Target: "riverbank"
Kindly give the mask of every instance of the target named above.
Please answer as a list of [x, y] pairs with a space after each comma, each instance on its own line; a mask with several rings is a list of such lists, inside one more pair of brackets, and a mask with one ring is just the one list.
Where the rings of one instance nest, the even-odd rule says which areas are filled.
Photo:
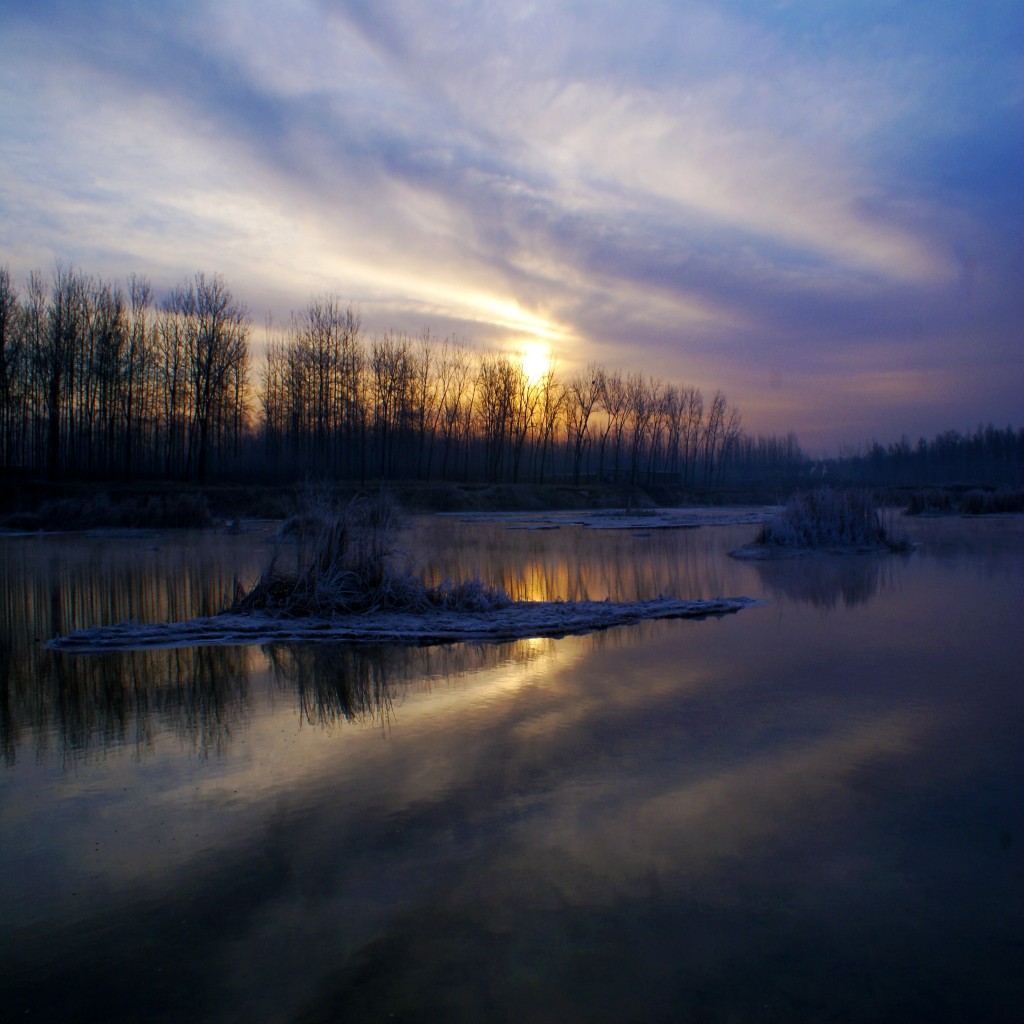
[[[271, 486], [219, 483], [205, 485], [158, 482], [112, 483], [56, 482], [33, 480], [6, 481], [0, 497], [0, 528], [31, 531], [108, 528], [197, 528], [244, 518], [286, 518], [294, 513], [306, 489], [305, 485]], [[440, 482], [359, 483], [342, 480], [325, 485], [341, 502], [360, 494], [376, 495], [383, 487], [406, 512], [509, 512], [618, 509], [636, 510], [697, 505], [776, 504], [778, 495], [753, 488], [702, 490], [663, 487], [648, 488], [611, 484], [475, 484]]]

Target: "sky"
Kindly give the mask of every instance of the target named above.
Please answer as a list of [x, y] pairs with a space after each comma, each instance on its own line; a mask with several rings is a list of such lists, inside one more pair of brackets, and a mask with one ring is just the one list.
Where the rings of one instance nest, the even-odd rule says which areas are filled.
[[357, 308], [365, 330], [453, 335], [490, 350], [549, 352], [563, 374], [590, 363], [727, 393], [750, 433], [795, 431], [806, 449], [824, 454], [985, 424], [1024, 426], [1024, 4], [1016, 0], [936, 3], [932, 0], [725, 0], [721, 2], [442, 0], [91, 0], [5, 0], [0, 32], [0, 260], [17, 282], [60, 261], [109, 280], [146, 275], [158, 295], [199, 271], [219, 274], [251, 312], [257, 344], [269, 316], [280, 324], [315, 296], [334, 293]]

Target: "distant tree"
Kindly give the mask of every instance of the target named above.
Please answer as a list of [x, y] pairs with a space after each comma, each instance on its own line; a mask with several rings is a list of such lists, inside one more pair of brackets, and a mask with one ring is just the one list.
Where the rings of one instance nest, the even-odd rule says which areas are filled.
[[727, 408], [727, 402], [724, 392], [717, 390], [714, 394], [703, 428], [701, 440], [704, 474], [704, 487], [710, 486], [719, 450], [719, 442], [725, 425]]
[[20, 407], [18, 400], [18, 391], [23, 387], [25, 374], [22, 365], [24, 350], [24, 335], [21, 311], [16, 290], [12, 285], [9, 268], [0, 266], [0, 439], [0, 467], [9, 468], [14, 464], [15, 441], [18, 430]]
[[66, 441], [64, 429], [70, 419], [71, 407], [72, 377], [86, 317], [88, 282], [85, 277], [71, 268], [58, 263], [53, 273], [49, 302], [46, 308], [46, 324], [36, 356], [46, 416], [46, 468], [50, 477], [56, 480], [61, 468], [62, 442]]
[[532, 382], [520, 362], [513, 365], [513, 399], [510, 429], [511, 459], [511, 482], [518, 482], [523, 452], [529, 434], [535, 429], [537, 412], [542, 396], [542, 381]]
[[463, 437], [462, 425], [471, 423], [473, 404], [473, 389], [470, 351], [464, 343], [453, 343], [442, 362], [443, 374], [440, 408], [440, 419], [443, 441], [441, 477], [446, 481], [449, 477], [449, 459], [458, 467], [461, 441]]
[[683, 479], [684, 486], [693, 487], [696, 482], [696, 469], [701, 436], [703, 431], [704, 402], [701, 390], [695, 386], [689, 386], [682, 390], [679, 410], [681, 443], [684, 468]]
[[628, 410], [628, 392], [620, 371], [607, 372], [602, 369], [600, 403], [605, 416], [605, 422], [600, 441], [599, 464], [599, 475], [602, 481], [605, 477], [606, 446], [610, 436], [614, 439], [611, 473], [613, 478], [617, 480], [622, 442]]
[[235, 301], [220, 275], [209, 278], [199, 271], [193, 278], [173, 293], [171, 313], [179, 318], [183, 333], [186, 379], [190, 394], [190, 420], [185, 470], [188, 475], [194, 470], [200, 484], [206, 480], [211, 439], [227, 405], [234, 402], [234, 394], [228, 386], [247, 367], [249, 358], [248, 337], [250, 322], [247, 310]]
[[563, 415], [566, 399], [566, 388], [558, 381], [555, 366], [550, 366], [540, 382], [539, 417], [539, 439], [536, 447], [534, 476], [543, 485], [547, 455], [553, 444], [560, 417]]
[[627, 408], [631, 430], [630, 481], [634, 485], [640, 482], [641, 469], [652, 419], [655, 409], [655, 382], [647, 383], [639, 373], [628, 375], [626, 382]]
[[105, 475], [112, 471], [118, 446], [126, 442], [122, 427], [123, 405], [127, 389], [127, 370], [126, 351], [130, 343], [130, 332], [124, 294], [119, 286], [94, 281], [89, 296], [87, 343], [83, 348], [82, 369], [78, 375], [81, 397], [77, 404], [81, 426], [78, 433], [80, 445], [85, 449], [79, 462], [90, 476], [99, 471]]
[[370, 355], [373, 401], [373, 431], [379, 459], [379, 473], [382, 478], [394, 478], [398, 467], [397, 442], [401, 440], [411, 418], [410, 399], [412, 384], [412, 353], [409, 339], [403, 335], [391, 332], [377, 335], [372, 341]]
[[152, 290], [147, 279], [133, 275], [129, 279], [129, 322], [124, 357], [120, 415], [123, 431], [123, 470], [126, 477], [134, 472], [137, 457], [136, 442], [148, 442], [156, 417], [152, 403], [153, 399], [155, 336], [151, 319], [152, 307]]
[[580, 483], [584, 455], [589, 444], [589, 426], [592, 414], [601, 396], [604, 376], [599, 366], [591, 362], [584, 371], [575, 373], [570, 379], [566, 388], [564, 416], [567, 428], [567, 440], [572, 453], [572, 474], [574, 485]]
[[499, 481], [503, 464], [510, 449], [518, 382], [515, 365], [507, 355], [488, 355], [481, 358], [477, 376], [477, 395], [476, 410], [484, 453], [484, 474], [487, 481]]
[[725, 482], [725, 473], [731, 458], [738, 447], [742, 437], [742, 418], [739, 410], [735, 405], [727, 407], [719, 442], [718, 467], [718, 483], [720, 487]]

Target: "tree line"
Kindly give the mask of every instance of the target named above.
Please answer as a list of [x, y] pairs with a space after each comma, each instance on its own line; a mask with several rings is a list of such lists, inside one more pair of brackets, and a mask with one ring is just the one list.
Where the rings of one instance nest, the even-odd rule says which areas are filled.
[[624, 374], [595, 363], [564, 377], [554, 366], [532, 379], [517, 357], [480, 351], [458, 340], [384, 332], [364, 340], [356, 312], [333, 296], [315, 299], [272, 337], [255, 386], [264, 466], [270, 472], [286, 474], [301, 466], [305, 471], [354, 478], [505, 481], [600, 480], [640, 484], [671, 476], [685, 486], [719, 485], [743, 435], [739, 411], [717, 390], [708, 403], [698, 387], [677, 385], [637, 373]]
[[36, 271], [30, 275], [23, 294], [18, 293], [6, 268], [0, 269], [0, 469], [97, 479], [142, 475], [205, 480], [210, 470], [225, 471], [240, 453], [249, 430], [248, 383], [250, 364], [248, 313], [235, 301], [222, 279], [198, 273], [155, 303], [149, 282], [133, 275], [125, 286], [103, 281], [58, 263], [49, 281]]
[[593, 363], [568, 373], [555, 366], [533, 378], [515, 356], [479, 350], [463, 340], [393, 332], [365, 333], [355, 309], [334, 295], [316, 297], [281, 326], [268, 325], [268, 343], [258, 359], [253, 354], [251, 317], [220, 276], [195, 273], [158, 299], [144, 277], [111, 283], [58, 263], [48, 278], [34, 271], [19, 291], [6, 268], [0, 268], [0, 472], [56, 478], [291, 481], [314, 475], [364, 481], [385, 479], [466, 482], [600, 482], [695, 489], [747, 484], [788, 489], [817, 476], [872, 485], [963, 482], [1024, 486], [1024, 429], [980, 427], [971, 435], [950, 431], [927, 440], [878, 443], [817, 465], [806, 457], [795, 435], [751, 435], [744, 430], [740, 413], [720, 389], [707, 397], [699, 387]]
[[861, 449], [844, 453], [820, 467], [836, 479], [875, 485], [934, 486], [959, 484], [1011, 488], [1024, 488], [1024, 428], [998, 428], [990, 423], [965, 433], [949, 429], [929, 439], [921, 437], [914, 443], [905, 434], [900, 440], [886, 445], [875, 439]]
[[57, 477], [290, 480], [313, 474], [360, 480], [393, 479], [503, 482], [594, 481], [710, 487], [723, 484], [732, 470], [766, 459], [801, 460], [796, 439], [751, 438], [744, 434], [740, 413], [720, 389], [706, 399], [700, 388], [593, 364], [564, 376], [554, 365], [538, 378], [530, 378], [519, 359], [425, 332], [415, 338], [395, 331], [364, 334], [357, 312], [334, 295], [314, 298], [282, 327], [268, 326], [269, 340], [261, 359], [253, 356], [251, 316], [219, 276], [195, 273], [157, 301], [148, 280], [134, 275], [120, 285], [58, 263], [48, 279], [34, 271], [20, 292], [7, 269], [0, 268], [0, 470]]

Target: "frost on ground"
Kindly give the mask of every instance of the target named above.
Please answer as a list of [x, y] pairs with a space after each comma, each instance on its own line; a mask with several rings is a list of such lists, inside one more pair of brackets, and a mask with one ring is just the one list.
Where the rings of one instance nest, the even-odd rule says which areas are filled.
[[578, 635], [646, 620], [674, 618], [702, 618], [730, 614], [756, 602], [746, 597], [689, 600], [661, 597], [644, 602], [513, 602], [499, 609], [477, 612], [442, 608], [425, 611], [373, 611], [339, 616], [290, 618], [258, 613], [229, 613], [181, 622], [148, 625], [130, 622], [74, 632], [54, 639], [47, 646], [70, 652], [85, 653], [146, 648], [329, 641], [333, 642], [414, 644], [419, 645], [481, 641], [510, 641], [516, 639]]

